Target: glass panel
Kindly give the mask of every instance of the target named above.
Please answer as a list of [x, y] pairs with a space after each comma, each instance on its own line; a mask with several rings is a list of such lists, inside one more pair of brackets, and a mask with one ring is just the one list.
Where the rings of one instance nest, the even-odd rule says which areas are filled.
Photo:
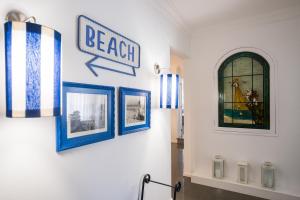
[[264, 92], [263, 89], [263, 75], [254, 75], [253, 78], [253, 92], [251, 96], [253, 102], [262, 102], [264, 100], [263, 97]]
[[224, 78], [224, 102], [232, 102], [232, 77], [228, 77], [230, 78]]
[[246, 179], [245, 174], [245, 169], [246, 168], [242, 167], [240, 169], [240, 180], [241, 182], [245, 182]]
[[261, 102], [254, 102], [256, 103], [252, 103], [250, 108], [248, 108], [252, 111], [253, 119], [253, 124], [259, 125], [263, 125], [264, 121], [264, 114], [263, 103]]
[[217, 161], [214, 161], [214, 173], [215, 177], [220, 178], [222, 177], [222, 170], [221, 163]]
[[247, 57], [243, 57], [239, 58], [233, 61], [233, 75], [236, 76], [247, 75], [251, 75], [252, 73], [252, 59]]
[[244, 76], [240, 77], [233, 77], [233, 102], [249, 102], [249, 93], [251, 93], [252, 87], [252, 76]]
[[269, 169], [264, 169], [263, 178], [263, 184], [264, 186], [269, 188], [273, 188], [274, 180], [274, 174], [273, 170]]
[[232, 123], [232, 103], [224, 103], [224, 123]]
[[244, 124], [252, 124], [252, 113], [250, 109], [247, 107], [251, 106], [251, 103], [234, 103], [233, 114], [233, 123]]
[[263, 74], [263, 66], [257, 61], [253, 59], [253, 74]]
[[[266, 94], [270, 91], [264, 91], [264, 76], [268, 76], [267, 72], [264, 70], [265, 64], [259, 62], [251, 57], [245, 57], [249, 55], [242, 54], [238, 54], [231, 58], [237, 57], [224, 66], [219, 82], [220, 80], [223, 88], [220, 99], [224, 109], [219, 117], [227, 126], [238, 127], [263, 128], [264, 123], [267, 119], [267, 126], [269, 122], [269, 113], [265, 113], [265, 107], [270, 102], [266, 102], [270, 99], [264, 99], [264, 94]], [[244, 176], [242, 179], [248, 178]]]
[[231, 62], [227, 64], [225, 68], [223, 74], [224, 72], [224, 77], [232, 76], [232, 62]]

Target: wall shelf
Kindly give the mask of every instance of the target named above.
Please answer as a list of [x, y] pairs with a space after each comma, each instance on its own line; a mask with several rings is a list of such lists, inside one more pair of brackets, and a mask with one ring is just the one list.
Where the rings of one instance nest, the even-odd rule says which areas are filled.
[[294, 195], [284, 193], [276, 190], [264, 188], [251, 184], [243, 184], [236, 182], [224, 179], [217, 179], [210, 177], [204, 177], [193, 174], [191, 177], [191, 182], [197, 184], [218, 188], [230, 191], [258, 197], [274, 200], [300, 200], [300, 196], [292, 196]]

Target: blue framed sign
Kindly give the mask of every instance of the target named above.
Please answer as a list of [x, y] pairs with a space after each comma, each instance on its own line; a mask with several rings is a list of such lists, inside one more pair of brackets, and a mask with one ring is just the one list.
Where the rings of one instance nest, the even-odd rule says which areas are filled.
[[144, 130], [150, 129], [150, 124], [151, 104], [151, 92], [149, 91], [137, 89], [121, 87], [119, 89], [119, 135], [123, 135]]
[[114, 94], [115, 90], [114, 87], [93, 85], [67, 82], [63, 82], [63, 111], [62, 116], [56, 118], [57, 143], [56, 148], [58, 152], [64, 150], [101, 141], [114, 138]]
[[140, 68], [140, 45], [136, 42], [105, 26], [81, 14], [78, 18], [78, 46], [79, 50], [85, 53], [93, 56], [94, 57], [85, 64], [95, 76], [98, 76], [94, 68], [99, 68], [116, 72], [128, 75], [135, 76], [136, 74], [135, 69]]

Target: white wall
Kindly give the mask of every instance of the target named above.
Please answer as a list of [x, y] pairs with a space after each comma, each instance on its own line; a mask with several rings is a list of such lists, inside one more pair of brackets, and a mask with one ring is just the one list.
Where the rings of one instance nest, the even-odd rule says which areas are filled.
[[[27, 119], [9, 119], [5, 117], [5, 82], [3, 25], [0, 31], [1, 36], [0, 43], [0, 112], [0, 199], [7, 200], [54, 200], [94, 200], [98, 199], [115, 200], [132, 200], [137, 199], [139, 180], [144, 173], [150, 173], [153, 179], [167, 183], [171, 183], [170, 120], [170, 112], [165, 112], [158, 108], [159, 84], [158, 78], [153, 74], [153, 66], [156, 62], [164, 66], [169, 66], [170, 54], [170, 46], [179, 51], [188, 52], [188, 42], [185, 35], [180, 32], [172, 23], [162, 18], [160, 14], [154, 8], [152, 3], [147, 1], [129, 0], [125, 1], [107, 0], [87, 0], [83, 1], [75, 0], [48, 0], [44, 1], [26, 0], [1, 0], [0, 5], [0, 19], [3, 24], [7, 12], [13, 9], [17, 9], [36, 17], [39, 23], [55, 28], [62, 33], [63, 43], [63, 80], [77, 82], [104, 85], [133, 87], [151, 90], [152, 94], [152, 103], [151, 130], [119, 137], [118, 135], [118, 117], [116, 104], [116, 139], [97, 143], [59, 153], [55, 152], [55, 118]], [[94, 77], [84, 64], [91, 56], [81, 53], [76, 46], [76, 21], [79, 14], [86, 15], [140, 43], [141, 47], [141, 69], [137, 70], [137, 77], [132, 77], [101, 70], [97, 70], [99, 77]], [[170, 190], [165, 188], [147, 185], [147, 199], [164, 200], [170, 198]]]
[[[293, 9], [254, 18], [201, 29], [195, 32], [191, 41], [191, 58], [185, 69], [185, 129], [185, 174], [191, 174], [196, 177], [211, 177], [211, 161], [214, 155], [220, 154], [226, 159], [225, 174], [225, 181], [236, 181], [237, 171], [236, 163], [240, 160], [248, 160], [251, 166], [250, 173], [250, 186], [260, 187], [260, 165], [265, 161], [271, 161], [277, 166], [276, 179], [276, 191], [300, 197], [300, 158], [299, 149], [300, 143], [299, 124], [300, 106], [298, 101], [300, 97], [299, 89], [300, 81], [300, 62], [299, 58], [300, 46], [299, 36], [300, 32], [300, 8]], [[278, 137], [253, 136], [244, 134], [222, 133], [217, 133], [214, 126], [216, 102], [216, 89], [214, 79], [215, 66], [219, 59], [229, 51], [241, 47], [253, 47], [265, 50], [277, 63], [277, 83], [276, 87], [277, 93], [276, 112], [278, 120], [277, 127]]]

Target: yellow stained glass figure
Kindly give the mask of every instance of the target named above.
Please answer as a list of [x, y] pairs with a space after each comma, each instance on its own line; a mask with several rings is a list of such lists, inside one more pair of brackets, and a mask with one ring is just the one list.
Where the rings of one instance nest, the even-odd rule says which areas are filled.
[[235, 91], [234, 96], [234, 102], [237, 102], [235, 103], [234, 104], [234, 109], [237, 110], [248, 110], [248, 108], [245, 103], [247, 102], [246, 98], [243, 94], [240, 88], [239, 79], [237, 78], [233, 80], [233, 84], [232, 85]]

